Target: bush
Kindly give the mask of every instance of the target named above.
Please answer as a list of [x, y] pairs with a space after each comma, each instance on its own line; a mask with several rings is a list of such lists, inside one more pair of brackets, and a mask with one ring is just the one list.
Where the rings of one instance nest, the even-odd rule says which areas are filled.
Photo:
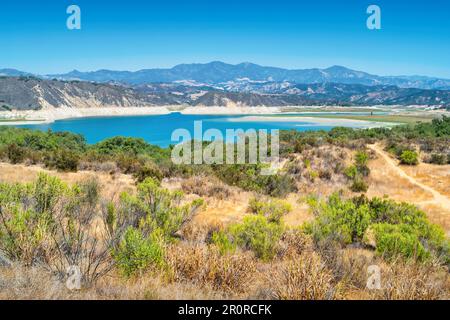
[[224, 182], [230, 185], [237, 186], [245, 190], [258, 192], [275, 197], [283, 197], [296, 190], [295, 182], [291, 177], [286, 174], [262, 175], [260, 173], [263, 168], [263, 164], [253, 165], [240, 165], [236, 164], [234, 165], [223, 165], [213, 166], [214, 174]]
[[355, 156], [355, 162], [356, 166], [360, 168], [363, 167], [367, 166], [367, 165], [369, 158], [368, 154], [364, 151], [358, 151]]
[[368, 188], [368, 186], [367, 184], [362, 178], [358, 177], [359, 178], [355, 178], [350, 188], [353, 192], [360, 192], [364, 193], [367, 192]]
[[178, 233], [186, 223], [190, 221], [199, 208], [203, 203], [203, 199], [198, 199], [191, 202], [182, 204], [183, 198], [183, 193], [178, 191], [173, 192], [161, 187], [160, 182], [151, 178], [148, 178], [137, 186], [138, 192], [137, 196], [130, 195], [126, 193], [122, 194], [115, 219], [133, 226], [138, 226], [140, 231], [144, 234], [150, 234], [157, 231], [167, 240], [176, 237], [180, 237]]
[[270, 199], [260, 201], [253, 197], [249, 202], [249, 206], [248, 210], [252, 213], [263, 216], [267, 218], [269, 222], [275, 222], [279, 223], [282, 217], [292, 211], [292, 206], [288, 203], [282, 200]]
[[137, 181], [139, 183], [143, 182], [146, 178], [153, 178], [159, 181], [163, 180], [163, 174], [159, 168], [153, 163], [152, 162], [148, 162], [138, 168], [137, 168], [135, 174], [134, 172], [134, 177]]
[[339, 195], [334, 194], [325, 202], [311, 199], [309, 203], [316, 217], [313, 221], [305, 224], [304, 230], [313, 236], [314, 241], [318, 244], [331, 242], [336, 242], [344, 245], [363, 242], [375, 248], [377, 253], [389, 259], [393, 257], [413, 258], [422, 261], [431, 256], [437, 258], [444, 264], [448, 264], [450, 260], [450, 242], [441, 228], [428, 222], [425, 213], [414, 206], [404, 203], [399, 203], [386, 199], [374, 198], [370, 200], [362, 196], [349, 200], [342, 200]]
[[221, 254], [232, 253], [236, 250], [236, 244], [231, 241], [229, 237], [225, 232], [221, 231], [213, 232], [213, 233], [211, 237], [211, 243], [217, 246], [218, 249]]
[[376, 252], [380, 255], [387, 259], [391, 259], [399, 257], [421, 261], [426, 260], [431, 254], [423, 247], [417, 234], [411, 226], [404, 224], [395, 225], [389, 224], [376, 224], [372, 226], [374, 233], [376, 244]]
[[418, 160], [418, 156], [417, 152], [409, 150], [404, 150], [400, 156], [400, 163], [406, 165], [416, 165], [420, 162]]
[[12, 164], [17, 164], [23, 162], [26, 156], [26, 149], [15, 144], [9, 144], [6, 149], [6, 153], [8, 158]]
[[331, 240], [344, 244], [348, 244], [361, 241], [365, 232], [371, 221], [371, 217], [368, 205], [357, 205], [352, 201], [348, 201], [342, 200], [338, 194], [333, 194], [326, 203], [314, 200], [310, 201], [310, 205], [317, 215], [314, 221], [305, 225], [305, 230], [312, 235], [315, 241], [319, 243]]
[[412, 261], [404, 261], [398, 260], [391, 263], [382, 269], [382, 285], [380, 290], [370, 290], [369, 294], [371, 299], [389, 300], [443, 300], [448, 299], [449, 288], [448, 273], [448, 269], [439, 266], [435, 266], [427, 264], [423, 264]]
[[131, 227], [129, 227], [126, 231], [122, 240], [119, 244], [118, 248], [113, 251], [113, 256], [117, 263], [117, 265], [122, 274], [128, 277], [144, 271], [151, 266], [158, 268], [162, 267], [164, 264], [164, 249], [157, 237], [158, 236], [153, 235], [148, 238], [144, 237], [141, 232]]
[[62, 149], [50, 153], [48, 152], [44, 158], [44, 163], [48, 168], [55, 169], [59, 171], [68, 172], [76, 172], [78, 168], [78, 164], [80, 159], [79, 155], [75, 152], [66, 149]]
[[28, 184], [0, 184], [0, 247], [0, 251], [5, 252], [9, 258], [27, 266], [43, 266], [61, 279], [65, 277], [69, 266], [79, 266], [82, 277], [82, 284], [89, 285], [111, 270], [112, 264], [110, 254], [121, 234], [113, 231], [103, 235], [101, 239], [96, 238], [92, 231], [92, 222], [97, 214], [97, 199], [98, 191], [94, 185], [89, 183], [69, 187], [58, 179], [41, 173], [35, 182]]
[[358, 171], [356, 166], [352, 165], [348, 167], [347, 167], [344, 172], [345, 176], [349, 179], [353, 179], [358, 175]]
[[447, 164], [447, 155], [443, 154], [432, 154], [430, 159], [429, 162], [433, 164], [443, 165]]
[[278, 243], [283, 232], [283, 227], [277, 223], [269, 222], [268, 219], [262, 216], [249, 216], [244, 218], [242, 223], [231, 225], [229, 231], [237, 245], [245, 249], [253, 251], [259, 259], [260, 258], [266, 261], [271, 259], [275, 256]]

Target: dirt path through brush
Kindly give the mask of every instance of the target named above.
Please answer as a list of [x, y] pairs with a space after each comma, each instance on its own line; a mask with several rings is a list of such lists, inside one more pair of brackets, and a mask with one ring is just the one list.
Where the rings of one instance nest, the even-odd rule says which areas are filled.
[[433, 188], [420, 182], [413, 177], [407, 174], [402, 168], [397, 165], [396, 161], [391, 158], [378, 144], [374, 144], [372, 145], [368, 145], [368, 147], [375, 152], [384, 159], [387, 164], [400, 176], [408, 180], [412, 184], [419, 187], [428, 192], [432, 195], [434, 199], [430, 201], [425, 201], [421, 202], [429, 204], [434, 203], [438, 205], [443, 206], [446, 208], [450, 208], [450, 199]]

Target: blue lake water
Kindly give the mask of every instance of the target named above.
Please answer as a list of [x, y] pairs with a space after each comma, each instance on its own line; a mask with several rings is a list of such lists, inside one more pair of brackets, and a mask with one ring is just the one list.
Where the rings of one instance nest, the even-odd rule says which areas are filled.
[[[148, 142], [159, 146], [166, 147], [171, 144], [175, 144], [179, 141], [171, 141], [171, 137], [174, 130], [179, 129], [188, 129], [193, 135], [194, 127], [194, 121], [202, 121], [203, 132], [211, 128], [219, 129], [225, 137], [226, 129], [241, 129], [245, 130], [250, 129], [277, 129], [281, 130], [286, 129], [294, 129], [299, 131], [314, 130], [330, 130], [333, 126], [322, 126], [311, 123], [295, 121], [290, 122], [284, 121], [277, 121], [276, 117], [273, 117], [273, 121], [268, 122], [256, 121], [229, 121], [244, 116], [216, 115], [183, 115], [179, 113], [172, 113], [165, 115], [139, 116], [113, 117], [97, 117], [83, 118], [60, 120], [53, 123], [45, 124], [22, 125], [21, 127], [43, 130], [62, 131], [67, 131], [84, 135], [88, 143], [95, 143], [110, 137], [117, 136], [138, 137], [142, 138]], [[305, 117], [309, 114], [301, 114]]]

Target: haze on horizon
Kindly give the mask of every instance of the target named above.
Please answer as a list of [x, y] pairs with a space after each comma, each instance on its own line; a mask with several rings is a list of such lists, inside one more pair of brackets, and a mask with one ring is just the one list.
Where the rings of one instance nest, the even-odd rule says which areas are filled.
[[[185, 63], [205, 63], [216, 61], [237, 64], [248, 61], [259, 65], [293, 69], [327, 68], [336, 65], [377, 75], [420, 75], [450, 79], [450, 21], [448, 17], [450, 3], [445, 1], [418, 1], [358, 0], [338, 1], [324, 0], [315, 2], [284, 0], [276, 2], [231, 0], [221, 3], [204, 0], [184, 1], [178, 0], [167, 3], [133, 0], [124, 1], [88, 0], [61, 1], [57, 3], [27, 0], [19, 0], [12, 3], [1, 3], [0, 8], [0, 35], [3, 45], [0, 55], [0, 68], [11, 68], [38, 74], [52, 74], [65, 73], [73, 70], [92, 71], [103, 69], [132, 71], [155, 68], [168, 68]], [[72, 32], [66, 28], [66, 9], [71, 4], [78, 4], [82, 11], [82, 30]], [[371, 4], [378, 4], [382, 11], [382, 30], [368, 30], [366, 26], [366, 9]]]

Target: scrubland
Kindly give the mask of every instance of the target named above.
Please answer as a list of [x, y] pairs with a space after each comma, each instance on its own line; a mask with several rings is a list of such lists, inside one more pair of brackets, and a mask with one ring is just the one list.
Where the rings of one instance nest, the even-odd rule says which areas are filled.
[[[82, 137], [67, 133], [39, 132], [20, 129], [0, 129], [0, 290], [1, 299], [284, 299], [295, 300], [318, 299], [450, 299], [450, 245], [449, 166], [450, 118], [428, 123], [388, 128], [358, 130], [339, 128], [326, 132], [283, 132], [280, 138], [284, 168], [274, 176], [259, 176], [261, 165], [209, 166], [175, 166], [169, 161], [170, 150], [149, 145], [139, 139], [115, 137], [94, 145], [87, 145]], [[67, 269], [77, 265], [81, 274], [81, 289], [69, 291]], [[373, 265], [380, 269], [380, 288], [368, 288]]]

